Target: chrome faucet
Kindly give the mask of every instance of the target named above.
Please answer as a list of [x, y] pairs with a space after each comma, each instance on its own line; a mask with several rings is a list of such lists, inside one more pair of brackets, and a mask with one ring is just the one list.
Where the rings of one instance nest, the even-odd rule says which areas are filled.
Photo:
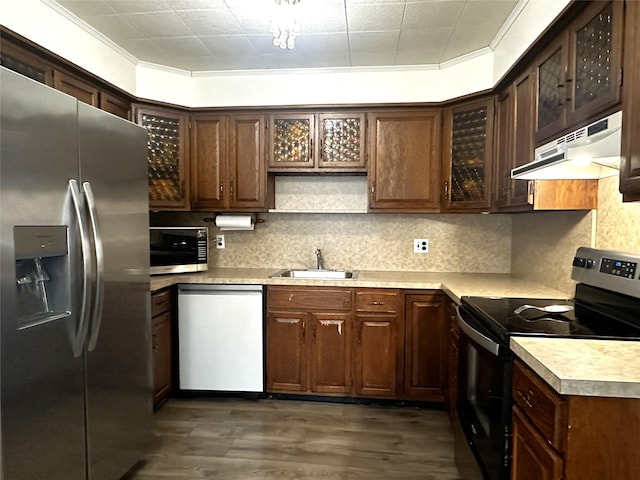
[[315, 251], [315, 253], [317, 261], [317, 269], [320, 270], [324, 270], [323, 260], [322, 256], [321, 249], [317, 248]]

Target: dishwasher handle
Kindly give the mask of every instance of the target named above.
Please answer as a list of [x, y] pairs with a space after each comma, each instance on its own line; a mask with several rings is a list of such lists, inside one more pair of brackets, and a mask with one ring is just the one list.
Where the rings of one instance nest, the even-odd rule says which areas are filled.
[[204, 293], [227, 292], [256, 292], [263, 293], [263, 285], [249, 285], [227, 284], [178, 284], [178, 294], [185, 292], [185, 294], [194, 293]]

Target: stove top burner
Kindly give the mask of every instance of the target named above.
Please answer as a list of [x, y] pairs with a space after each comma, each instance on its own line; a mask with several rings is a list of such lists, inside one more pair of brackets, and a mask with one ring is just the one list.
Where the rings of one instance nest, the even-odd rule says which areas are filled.
[[[462, 303], [481, 316], [487, 326], [497, 334], [504, 338], [512, 334], [523, 335], [576, 337], [591, 338], [640, 339], [640, 327], [610, 318], [584, 305], [573, 300], [509, 298], [491, 297], [463, 297]], [[545, 307], [551, 305], [563, 305], [574, 308], [564, 313], [548, 313], [532, 308], [525, 309], [516, 314], [517, 309], [525, 305], [531, 305], [535, 307]]]

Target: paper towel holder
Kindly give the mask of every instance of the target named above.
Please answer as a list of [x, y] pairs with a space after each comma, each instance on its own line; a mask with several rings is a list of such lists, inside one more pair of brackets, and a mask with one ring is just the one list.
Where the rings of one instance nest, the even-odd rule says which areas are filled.
[[[217, 217], [236, 214], [237, 213], [228, 213], [226, 214], [215, 214], [214, 216], [210, 217], [205, 217], [204, 216], [203, 221], [207, 223], [212, 223], [215, 225]], [[254, 226], [260, 223], [264, 223], [266, 221], [263, 219], [258, 217], [257, 214], [250, 214], [251, 218], [251, 222]], [[240, 215], [247, 215], [238, 212], [237, 214]]]

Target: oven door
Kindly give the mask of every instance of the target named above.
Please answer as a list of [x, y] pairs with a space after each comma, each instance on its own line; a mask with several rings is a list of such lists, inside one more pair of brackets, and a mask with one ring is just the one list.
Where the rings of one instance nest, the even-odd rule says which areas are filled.
[[[460, 450], [464, 445], [456, 449], [456, 459], [460, 470], [468, 470], [468, 463], [458, 462], [458, 458], [463, 459], [471, 451], [481, 474], [475, 477], [493, 480], [507, 480], [510, 476], [511, 410], [511, 383], [513, 356], [508, 346], [504, 342], [500, 342], [469, 310], [463, 306], [458, 308], [457, 320], [461, 328], [459, 355], [458, 389], [459, 389], [457, 409], [459, 425], [466, 441], [466, 452]], [[467, 478], [473, 478], [472, 474], [467, 474]]]

